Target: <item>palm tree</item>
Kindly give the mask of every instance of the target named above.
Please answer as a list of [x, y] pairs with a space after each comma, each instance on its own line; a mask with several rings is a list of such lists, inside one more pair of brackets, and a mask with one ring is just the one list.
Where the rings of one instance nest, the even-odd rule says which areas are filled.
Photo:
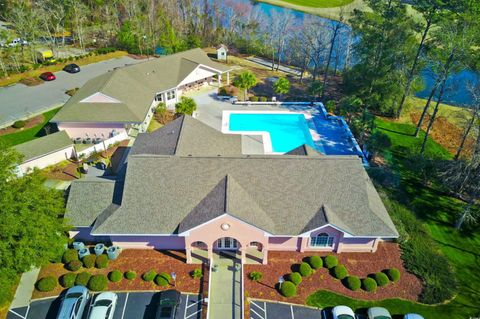
[[254, 74], [248, 71], [246, 71], [236, 76], [233, 82], [234, 86], [244, 90], [244, 100], [246, 101], [247, 94], [249, 89], [257, 84], [257, 79]]
[[281, 77], [283, 78], [280, 78], [275, 82], [273, 86], [274, 90], [275, 93], [280, 95], [281, 96], [288, 93], [290, 89], [290, 83], [288, 79]]

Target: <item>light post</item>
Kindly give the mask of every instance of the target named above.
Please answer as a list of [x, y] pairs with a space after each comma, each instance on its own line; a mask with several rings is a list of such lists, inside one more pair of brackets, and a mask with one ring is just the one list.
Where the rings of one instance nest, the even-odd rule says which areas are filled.
[[283, 282], [285, 281], [283, 276], [280, 276], [278, 280], [279, 285], [279, 289], [281, 289]]
[[176, 273], [174, 272], [171, 273], [171, 277], [173, 280], [173, 286], [176, 286]]

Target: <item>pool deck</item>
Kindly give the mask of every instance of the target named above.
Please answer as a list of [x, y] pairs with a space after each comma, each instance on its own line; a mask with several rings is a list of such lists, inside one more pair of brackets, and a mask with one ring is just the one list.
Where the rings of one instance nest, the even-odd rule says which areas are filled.
[[[270, 105], [244, 105], [232, 104], [229, 102], [220, 101], [215, 98], [216, 94], [216, 89], [200, 92], [192, 97], [197, 101], [197, 119], [222, 132], [223, 111], [273, 111], [280, 112], [291, 111], [311, 114], [313, 118], [307, 121], [311, 130], [317, 131], [321, 138], [321, 141], [315, 141], [316, 147], [319, 151], [327, 155], [360, 155], [356, 145], [351, 140], [352, 135], [341, 123], [337, 125], [339, 119], [326, 119], [323, 110], [317, 106], [313, 107], [309, 105], [290, 105], [286, 106]], [[244, 154], [256, 155], [265, 153], [264, 148], [262, 135], [242, 135], [242, 149]]]

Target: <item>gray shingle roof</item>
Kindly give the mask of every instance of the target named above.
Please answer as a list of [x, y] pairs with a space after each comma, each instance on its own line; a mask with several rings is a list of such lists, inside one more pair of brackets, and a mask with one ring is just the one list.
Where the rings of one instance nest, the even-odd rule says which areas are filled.
[[[156, 93], [177, 87], [192, 71], [201, 64], [221, 72], [229, 71], [228, 67], [210, 60], [205, 52], [200, 49], [194, 49], [116, 69], [94, 78], [89, 81], [72, 97], [65, 104], [52, 120], [52, 122], [113, 122], [138, 123], [143, 121], [150, 107]], [[100, 92], [121, 102], [122, 103], [80, 103], [80, 101], [98, 92]]]
[[98, 177], [87, 177], [82, 179], [73, 181], [70, 187], [69, 195], [66, 208], [65, 218], [73, 225], [79, 227], [84, 227], [91, 226], [99, 214], [101, 212], [111, 205], [114, 197], [115, 181], [114, 179], [110, 179]]
[[40, 138], [35, 139], [25, 143], [14, 146], [15, 149], [24, 156], [23, 163], [45, 155], [59, 151], [73, 145], [72, 141], [68, 135], [65, 131], [60, 131], [55, 133], [44, 136]]

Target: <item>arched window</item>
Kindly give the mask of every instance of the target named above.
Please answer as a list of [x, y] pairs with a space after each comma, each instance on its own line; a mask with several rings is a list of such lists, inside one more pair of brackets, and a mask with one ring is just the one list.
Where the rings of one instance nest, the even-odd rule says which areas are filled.
[[330, 236], [326, 233], [321, 233], [316, 236], [312, 237], [311, 236], [310, 246], [317, 247], [333, 247], [334, 240], [334, 236]]

